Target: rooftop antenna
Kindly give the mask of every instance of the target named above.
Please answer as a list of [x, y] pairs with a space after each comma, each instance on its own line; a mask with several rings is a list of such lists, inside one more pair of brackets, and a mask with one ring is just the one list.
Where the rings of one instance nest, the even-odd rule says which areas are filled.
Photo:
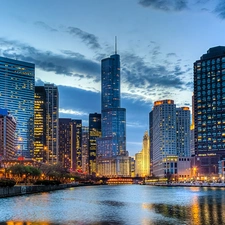
[[115, 36], [115, 54], [117, 54], [117, 36]]

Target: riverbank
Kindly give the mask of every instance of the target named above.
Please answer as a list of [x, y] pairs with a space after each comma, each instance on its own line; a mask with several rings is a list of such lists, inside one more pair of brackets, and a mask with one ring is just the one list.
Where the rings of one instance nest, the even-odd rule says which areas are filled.
[[4, 187], [0, 188], [0, 198], [17, 196], [20, 195], [31, 194], [36, 193], [47, 192], [51, 191], [60, 190], [72, 187], [83, 186], [78, 183], [69, 183], [69, 184], [51, 185], [17, 185], [13, 187]]
[[225, 183], [202, 183], [196, 182], [194, 183], [146, 183], [147, 185], [158, 186], [176, 187], [218, 187], [225, 188]]

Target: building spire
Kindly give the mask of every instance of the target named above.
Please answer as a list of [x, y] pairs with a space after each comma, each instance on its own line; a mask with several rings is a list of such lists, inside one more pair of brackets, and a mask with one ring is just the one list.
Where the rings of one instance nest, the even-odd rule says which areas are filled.
[[115, 54], [117, 54], [117, 36], [115, 36]]

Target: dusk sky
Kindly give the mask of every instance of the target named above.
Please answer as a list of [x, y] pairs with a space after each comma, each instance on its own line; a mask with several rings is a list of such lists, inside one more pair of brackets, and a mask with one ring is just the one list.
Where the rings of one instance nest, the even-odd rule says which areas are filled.
[[35, 77], [37, 86], [45, 83], [53, 83], [58, 86], [60, 99], [60, 117], [64, 117], [83, 120], [83, 125], [88, 125], [88, 113], [100, 112], [100, 64], [102, 59], [114, 53], [114, 39], [117, 35], [118, 45], [118, 52], [121, 58], [121, 88], [122, 102], [121, 106], [127, 110], [127, 149], [132, 156], [142, 149], [142, 140], [144, 133], [148, 128], [148, 116], [155, 100], [173, 99], [178, 106], [191, 106], [191, 100], [193, 89], [193, 63], [201, 57], [211, 47], [225, 45], [225, 0], [80, 0], [1, 0], [0, 29], [0, 56], [21, 60], [34, 63], [36, 67]]

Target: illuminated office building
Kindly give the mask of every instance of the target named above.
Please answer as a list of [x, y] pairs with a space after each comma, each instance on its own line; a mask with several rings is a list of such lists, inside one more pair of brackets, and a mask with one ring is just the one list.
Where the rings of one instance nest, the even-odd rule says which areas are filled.
[[46, 156], [47, 162], [52, 163], [57, 163], [58, 161], [58, 125], [59, 105], [59, 95], [57, 86], [53, 84], [45, 84], [44, 86], [46, 93]]
[[123, 170], [127, 174], [125, 167], [124, 167], [130, 159], [129, 158], [126, 149], [126, 109], [120, 107], [121, 98], [120, 93], [120, 57], [115, 50], [115, 54], [110, 56], [109, 58], [106, 58], [101, 61], [101, 127], [102, 137], [97, 140], [97, 155], [98, 173], [99, 175], [114, 176], [123, 175]]
[[82, 169], [83, 173], [87, 173], [88, 175], [89, 171], [89, 159], [88, 161], [89, 157], [89, 127], [85, 126], [82, 126]]
[[34, 120], [34, 94], [35, 72], [35, 65], [31, 63], [0, 57], [0, 107], [8, 110], [10, 113], [16, 120], [17, 126], [16, 124], [15, 144], [21, 146], [17, 153], [26, 157], [32, 157], [33, 153], [34, 130], [33, 126]]
[[82, 172], [82, 124], [81, 120], [75, 120], [68, 118], [60, 118], [59, 121], [59, 162], [66, 168], [71, 170], [72, 171]]
[[89, 114], [89, 174], [96, 174], [97, 170], [96, 158], [97, 152], [97, 138], [100, 138], [101, 136], [101, 114], [95, 113], [91, 114]]
[[166, 177], [171, 175], [178, 176], [178, 165], [179, 157], [190, 157], [190, 112], [188, 107], [177, 108], [173, 100], [163, 100], [154, 102], [154, 106], [152, 111], [150, 113], [149, 120], [150, 128], [150, 148], [152, 160], [152, 172], [155, 176], [162, 177]]
[[42, 162], [46, 162], [47, 151], [46, 142], [46, 92], [44, 86], [35, 86], [35, 94], [34, 113], [34, 145], [33, 158], [38, 161]]
[[[0, 161], [3, 160], [7, 160], [14, 159], [15, 157], [16, 151], [15, 153], [16, 148], [15, 143], [16, 122], [13, 116], [9, 114], [7, 109], [0, 109]], [[17, 146], [18, 149], [21, 146]]]
[[219, 160], [225, 158], [225, 46], [218, 46], [209, 49], [206, 54], [203, 54], [199, 60], [194, 63], [194, 107], [195, 141], [195, 154], [198, 160], [198, 174], [208, 174], [215, 173], [215, 167], [217, 171]]
[[135, 154], [135, 172], [136, 176], [140, 176], [142, 177], [149, 176], [150, 174], [150, 155], [149, 138], [148, 132], [147, 130], [144, 134], [143, 139], [143, 146], [141, 152]]

